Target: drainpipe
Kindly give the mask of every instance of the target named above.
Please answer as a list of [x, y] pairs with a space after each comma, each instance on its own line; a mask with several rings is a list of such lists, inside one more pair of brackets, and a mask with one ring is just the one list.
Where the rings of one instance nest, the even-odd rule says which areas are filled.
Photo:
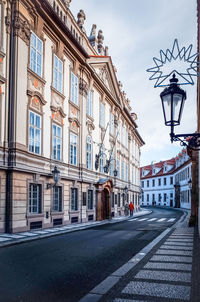
[[17, 16], [17, 1], [13, 0], [11, 3], [11, 13], [10, 34], [9, 57], [9, 74], [8, 97], [8, 138], [7, 136], [8, 144], [8, 167], [6, 173], [6, 197], [5, 220], [5, 233], [12, 233], [13, 221], [12, 222], [13, 199], [13, 171], [15, 163], [16, 158], [15, 157], [15, 111], [16, 89], [16, 43], [17, 37], [15, 33], [15, 19]]

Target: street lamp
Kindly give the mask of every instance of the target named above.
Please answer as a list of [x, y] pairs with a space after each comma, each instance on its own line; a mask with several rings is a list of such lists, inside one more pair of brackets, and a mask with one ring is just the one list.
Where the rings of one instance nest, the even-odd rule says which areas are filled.
[[57, 186], [55, 185], [59, 182], [60, 178], [60, 171], [57, 169], [57, 165], [56, 167], [55, 165], [54, 170], [52, 170], [53, 177], [54, 183], [47, 183], [47, 189], [49, 189], [55, 186]]
[[176, 141], [180, 141], [182, 146], [186, 146], [192, 149], [197, 147], [200, 146], [200, 142], [198, 142], [198, 138], [200, 137], [200, 133], [184, 134], [175, 134], [174, 131], [174, 127], [181, 124], [180, 123], [180, 122], [186, 97], [186, 92], [182, 89], [180, 88], [178, 84], [178, 80], [175, 75], [175, 73], [174, 72], [172, 79], [170, 79], [170, 85], [162, 91], [160, 95], [162, 103], [163, 114], [164, 114], [165, 125], [171, 127], [170, 138], [171, 136], [171, 142]]

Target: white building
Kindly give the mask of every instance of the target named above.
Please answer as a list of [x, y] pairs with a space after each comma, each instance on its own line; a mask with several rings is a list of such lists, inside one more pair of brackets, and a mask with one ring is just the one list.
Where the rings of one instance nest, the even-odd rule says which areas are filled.
[[141, 167], [141, 189], [142, 187], [141, 205], [147, 205], [145, 206], [156, 205], [161, 206], [180, 207], [189, 209], [191, 206], [191, 199], [190, 192], [189, 183], [188, 183], [191, 178], [191, 161], [184, 148], [180, 154], [175, 158], [169, 159], [171, 160], [161, 161], [147, 166]]

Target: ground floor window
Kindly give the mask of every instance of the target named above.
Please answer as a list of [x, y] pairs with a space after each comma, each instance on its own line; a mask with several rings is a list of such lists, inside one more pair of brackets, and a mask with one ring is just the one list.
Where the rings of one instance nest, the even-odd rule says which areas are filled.
[[77, 211], [78, 209], [78, 189], [76, 188], [71, 188], [71, 210], [73, 211]]
[[93, 195], [93, 190], [88, 190], [88, 209], [91, 210], [93, 209], [93, 199], [94, 193]]
[[122, 194], [118, 193], [118, 207], [122, 206], [121, 205], [121, 195]]
[[114, 192], [112, 192], [111, 199], [111, 203], [113, 209], [114, 207]]
[[58, 186], [54, 186], [53, 189], [53, 211], [56, 211], [61, 212], [62, 210], [62, 187]]
[[40, 184], [29, 184], [29, 213], [33, 214], [36, 213], [41, 213], [41, 193], [42, 189]]

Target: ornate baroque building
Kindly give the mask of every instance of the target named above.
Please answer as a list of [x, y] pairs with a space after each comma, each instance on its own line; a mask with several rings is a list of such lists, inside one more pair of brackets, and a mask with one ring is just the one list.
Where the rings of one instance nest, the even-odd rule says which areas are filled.
[[153, 163], [147, 166], [141, 167], [141, 176], [142, 198], [141, 204], [149, 206], [149, 205], [166, 206], [189, 209], [191, 209], [191, 190], [189, 185], [192, 179], [192, 163], [190, 158], [187, 153], [186, 149], [183, 149], [176, 157], [165, 161], [161, 161], [157, 163]]
[[[130, 102], [122, 90], [122, 84], [117, 80], [116, 70], [108, 53], [108, 47], [103, 46], [103, 31], [96, 32], [96, 25], [92, 26], [91, 34], [88, 38], [84, 27], [85, 15], [82, 9], [78, 14], [76, 21], [70, 10], [70, 0], [0, 0], [0, 165], [0, 232], [16, 232], [91, 220], [102, 220], [123, 214], [123, 207], [125, 200], [134, 201], [136, 210], [139, 208], [140, 176], [140, 148], [144, 143], [138, 132], [136, 121], [137, 115], [131, 112]], [[53, 178], [57, 170], [61, 172], [58, 179]]]

